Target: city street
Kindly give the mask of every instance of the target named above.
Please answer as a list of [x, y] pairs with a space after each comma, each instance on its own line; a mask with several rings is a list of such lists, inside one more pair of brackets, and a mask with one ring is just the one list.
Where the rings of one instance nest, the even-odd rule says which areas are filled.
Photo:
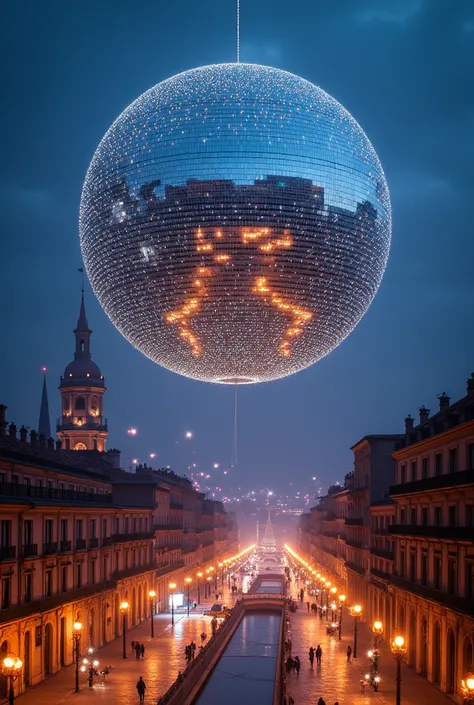
[[[371, 630], [363, 623], [359, 624], [358, 637], [358, 658], [348, 665], [346, 657], [347, 645], [353, 646], [353, 620], [345, 609], [342, 625], [342, 641], [326, 635], [326, 620], [320, 620], [319, 616], [307, 612], [306, 601], [302, 604], [298, 602], [298, 609], [296, 613], [290, 613], [290, 623], [292, 646], [292, 656], [299, 656], [301, 663], [301, 669], [298, 677], [294, 671], [287, 677], [287, 693], [295, 699], [295, 705], [317, 705], [318, 699], [323, 697], [327, 705], [333, 705], [336, 701], [341, 705], [394, 705], [396, 693], [396, 662], [388, 647], [381, 647], [380, 670], [381, 679], [379, 692], [375, 693], [367, 686], [364, 695], [360, 691], [360, 681], [369, 670], [367, 652], [371, 645]], [[412, 669], [402, 665], [402, 705], [452, 705], [452, 700], [416, 674]], [[311, 644], [315, 649], [319, 643], [322, 649], [322, 665], [311, 668], [308, 653]], [[297, 600], [297, 588], [292, 581], [292, 597]]]
[[[72, 665], [27, 691], [16, 699], [19, 705], [57, 705], [65, 703], [77, 705], [105, 704], [110, 705], [128, 705], [139, 701], [135, 685], [142, 674], [147, 686], [145, 702], [154, 703], [169, 687], [186, 665], [184, 651], [186, 645], [193, 639], [199, 648], [201, 642], [200, 635], [204, 630], [210, 638], [211, 632], [211, 618], [202, 616], [202, 607], [208, 608], [215, 603], [215, 596], [213, 591], [210, 599], [202, 600], [201, 605], [189, 618], [181, 613], [176, 615], [174, 628], [171, 624], [171, 614], [163, 614], [154, 616], [154, 640], [150, 634], [150, 619], [127, 632], [127, 660], [122, 659], [122, 639], [115, 640], [101, 649], [97, 650], [94, 655], [100, 662], [99, 670], [108, 664], [113, 667], [104, 684], [99, 684], [94, 677], [94, 688], [89, 690], [86, 674], [81, 674], [81, 689], [79, 693], [74, 693], [75, 673], [75, 666]], [[145, 645], [145, 656], [138, 661], [131, 649], [131, 640], [139, 641]], [[232, 604], [231, 592], [224, 588], [222, 603], [228, 605]]]

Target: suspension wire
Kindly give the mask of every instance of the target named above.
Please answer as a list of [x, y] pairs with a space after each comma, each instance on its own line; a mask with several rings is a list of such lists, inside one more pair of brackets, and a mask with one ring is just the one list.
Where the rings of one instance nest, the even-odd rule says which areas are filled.
[[237, 63], [240, 63], [240, 0], [237, 0], [237, 4], [236, 8], [237, 12], [236, 21], [237, 26], [236, 27], [236, 47], [237, 59]]
[[238, 454], [237, 450], [238, 444], [238, 423], [237, 425], [238, 417], [238, 384], [234, 384], [234, 423], [233, 432], [232, 453], [231, 466], [234, 467], [238, 464]]

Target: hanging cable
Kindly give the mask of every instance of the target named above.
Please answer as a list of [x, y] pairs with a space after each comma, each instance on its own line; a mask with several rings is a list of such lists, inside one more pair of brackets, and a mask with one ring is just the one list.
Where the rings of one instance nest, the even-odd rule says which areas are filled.
[[231, 466], [234, 467], [237, 465], [238, 459], [237, 447], [238, 435], [238, 427], [237, 423], [238, 419], [238, 384], [234, 384], [234, 425], [233, 432], [232, 453]]
[[236, 36], [237, 52], [236, 50], [237, 56], [237, 63], [241, 62], [240, 61], [240, 0], [237, 0], [237, 18], [236, 16], [237, 23], [236, 32]]

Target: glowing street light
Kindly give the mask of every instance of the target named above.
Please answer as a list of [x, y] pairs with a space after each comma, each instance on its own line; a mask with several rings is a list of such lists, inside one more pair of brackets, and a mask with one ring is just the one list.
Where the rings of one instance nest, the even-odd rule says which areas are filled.
[[73, 634], [72, 632], [74, 648], [75, 670], [75, 692], [79, 692], [79, 644], [82, 633], [83, 626], [80, 621], [76, 621], [73, 625]]
[[198, 585], [198, 605], [200, 605], [201, 599], [201, 580], [203, 576], [203, 574], [200, 570], [198, 573], [197, 571]]
[[154, 619], [153, 621], [154, 613], [154, 609], [156, 594], [155, 590], [151, 589], [148, 593], [150, 604], [151, 629], [151, 637], [154, 638]]
[[127, 601], [123, 601], [120, 605], [120, 611], [123, 617], [123, 651], [122, 658], [125, 659], [127, 658], [126, 645], [126, 640], [127, 620], [127, 616], [129, 608], [129, 604]]
[[357, 604], [350, 608], [350, 613], [352, 617], [353, 615], [354, 621], [354, 640], [353, 659], [357, 658], [357, 642], [358, 622], [361, 616], [362, 612], [362, 607]]
[[14, 701], [14, 681], [22, 674], [23, 666], [23, 661], [15, 655], [10, 653], [5, 656], [2, 663], [2, 672], [9, 680], [9, 704], [13, 705]]
[[174, 592], [177, 586], [176, 583], [169, 583], [169, 587], [171, 600], [171, 624], [174, 625]]
[[184, 580], [187, 586], [187, 614], [188, 618], [190, 614], [190, 587], [192, 582], [192, 578], [187, 576]]
[[463, 699], [464, 705], [471, 705], [474, 701], [474, 673], [469, 673], [461, 680], [461, 691], [463, 695]]
[[402, 635], [397, 635], [394, 639], [391, 645], [391, 649], [397, 660], [396, 685], [396, 705], [401, 705], [401, 665], [402, 659], [406, 651], [405, 639]]
[[341, 640], [342, 636], [342, 623], [343, 609], [343, 605], [346, 599], [346, 597], [344, 594], [340, 594], [338, 598], [339, 600], [340, 605], [339, 610], [339, 630], [338, 639]]

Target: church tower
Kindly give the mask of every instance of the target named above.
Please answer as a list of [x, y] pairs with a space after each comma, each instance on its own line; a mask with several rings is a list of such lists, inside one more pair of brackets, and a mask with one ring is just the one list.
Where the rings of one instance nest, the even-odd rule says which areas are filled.
[[58, 421], [57, 432], [63, 449], [78, 450], [94, 450], [105, 451], [106, 440], [108, 433], [106, 421], [103, 417], [103, 399], [106, 389], [104, 379], [98, 367], [91, 359], [90, 346], [90, 340], [92, 332], [89, 328], [84, 303], [84, 296], [82, 291], [80, 311], [77, 326], [74, 332], [76, 343], [76, 348], [73, 361], [66, 367], [64, 374], [61, 378], [59, 388], [61, 396], [62, 415]]

